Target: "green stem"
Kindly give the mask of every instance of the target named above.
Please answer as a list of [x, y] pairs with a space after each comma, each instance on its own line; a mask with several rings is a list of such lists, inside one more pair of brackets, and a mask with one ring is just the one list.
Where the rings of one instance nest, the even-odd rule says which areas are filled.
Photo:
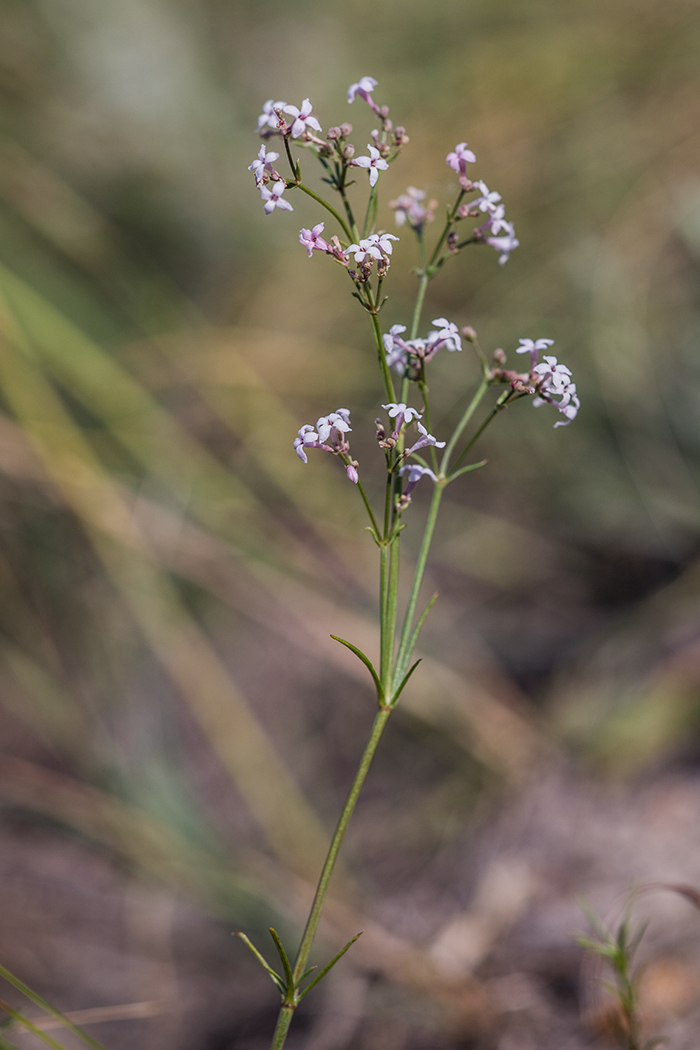
[[397, 619], [398, 587], [400, 557], [400, 537], [396, 536], [388, 548], [388, 571], [386, 583], [386, 596], [385, 628], [381, 641], [381, 649], [380, 678], [386, 702], [390, 702]]
[[376, 211], [377, 187], [377, 183], [371, 188], [363, 228], [363, 238], [367, 237], [370, 231], [373, 211]]
[[409, 338], [416, 339], [425, 296], [430, 278], [424, 270], [421, 274], [419, 288], [414, 309]]
[[465, 428], [482, 399], [489, 385], [488, 379], [484, 379], [480, 385], [458, 424], [445, 449], [441, 462], [440, 473], [446, 476], [449, 466], [449, 461], [455, 446]]
[[331, 213], [340, 225], [348, 239], [349, 244], [353, 239], [352, 232], [342, 217], [330, 204], [301, 182], [294, 182], [291, 186], [295, 186], [311, 197]]
[[498, 413], [506, 407], [512, 394], [512, 391], [507, 391], [499, 397], [492, 411], [475, 433], [463, 450], [457, 459], [452, 469], [452, 474], [458, 468], [463, 459]]
[[434, 488], [417, 563], [412, 589], [405, 616], [396, 662], [394, 681], [396, 685], [403, 679], [411, 656], [410, 646], [412, 625], [424, 572], [437, 518], [443, 491], [443, 484], [438, 483]]
[[396, 396], [390, 371], [386, 359], [386, 355], [382, 340], [381, 326], [376, 311], [376, 303], [375, 310], [370, 313], [380, 366], [384, 380], [385, 388], [389, 402], [396, 403]]
[[289, 1004], [283, 1004], [280, 1009], [276, 1026], [270, 1050], [281, 1050], [284, 1044], [294, 1013], [295, 1007]]
[[306, 968], [308, 957], [319, 922], [323, 905], [342, 841], [386, 723], [391, 712], [385, 708], [377, 712], [368, 742], [365, 748], [356, 774], [348, 794], [331, 842], [327, 856], [319, 881], [311, 910], [294, 966], [293, 975], [295, 981], [299, 981]]
[[373, 528], [374, 529], [378, 540], [381, 535], [379, 528], [365, 492], [361, 480], [358, 479], [357, 485], [369, 516]]
[[452, 225], [458, 208], [466, 191], [462, 189], [459, 194], [455, 203], [452, 208], [448, 213], [445, 225], [441, 235], [435, 247], [434, 251], [427, 269], [430, 271], [434, 266], [443, 244], [445, 241]]

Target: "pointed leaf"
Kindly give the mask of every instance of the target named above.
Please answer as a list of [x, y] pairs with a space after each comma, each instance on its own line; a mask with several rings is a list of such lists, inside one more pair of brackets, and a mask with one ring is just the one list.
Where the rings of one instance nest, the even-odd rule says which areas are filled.
[[398, 689], [392, 699], [392, 706], [396, 704], [406, 684], [421, 661], [421, 657], [414, 662], [414, 663], [404, 677]]
[[344, 947], [319, 973], [316, 977], [301, 993], [298, 997], [299, 1003], [303, 998], [330, 970], [357, 940], [361, 936], [363, 931], [360, 931], [357, 935], [350, 940]]
[[293, 975], [291, 965], [278, 933], [273, 927], [268, 929], [274, 941], [283, 966], [287, 983], [286, 988], [287, 992], [294, 988], [294, 983]]
[[460, 469], [449, 475], [448, 482], [449, 483], [453, 481], [461, 475], [478, 469], [484, 466], [488, 463], [488, 460], [483, 460], [477, 463], [470, 464]]
[[330, 636], [351, 651], [363, 662], [370, 672], [374, 681], [377, 691], [380, 703], [384, 702], [384, 692], [378, 675], [371, 661], [360, 649], [349, 642], [337, 636], [331, 634]]
[[269, 975], [280, 991], [283, 996], [286, 992], [286, 988], [282, 979], [270, 966], [261, 954], [245, 934], [240, 931], [234, 934], [243, 941]]

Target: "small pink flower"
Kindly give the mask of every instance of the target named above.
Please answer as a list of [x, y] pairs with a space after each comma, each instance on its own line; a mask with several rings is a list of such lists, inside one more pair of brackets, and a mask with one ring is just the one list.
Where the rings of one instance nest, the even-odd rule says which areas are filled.
[[378, 82], [374, 78], [365, 76], [361, 78], [359, 82], [351, 85], [348, 91], [348, 103], [352, 103], [358, 94], [371, 108], [378, 115], [380, 107], [374, 101], [371, 96], [371, 92], [376, 88]]
[[291, 133], [293, 138], [299, 138], [306, 130], [309, 126], [320, 133], [322, 129], [318, 121], [312, 114], [312, 105], [308, 97], [303, 101], [301, 109], [291, 105], [284, 106], [284, 112], [289, 114], [295, 118], [291, 126]]
[[446, 162], [459, 176], [460, 183], [465, 190], [469, 189], [471, 184], [466, 175], [466, 163], [475, 163], [476, 159], [475, 154], [467, 148], [467, 142], [458, 143], [454, 151], [448, 154], [446, 158]]
[[508, 224], [508, 231], [504, 236], [496, 237], [485, 237], [485, 242], [494, 248], [500, 253], [499, 264], [503, 265], [507, 262], [511, 252], [519, 246], [519, 242], [515, 236], [512, 224]]
[[307, 249], [309, 258], [311, 258], [313, 250], [317, 250], [326, 253], [332, 253], [333, 250], [329, 244], [320, 236], [324, 229], [324, 223], [322, 222], [314, 226], [311, 230], [305, 229], [301, 230], [299, 236], [300, 243]]
[[287, 187], [283, 180], [273, 182], [271, 185], [264, 185], [260, 190], [262, 199], [265, 201], [264, 208], [265, 213], [269, 214], [273, 212], [275, 208], [283, 210], [293, 211], [292, 205], [281, 197]]

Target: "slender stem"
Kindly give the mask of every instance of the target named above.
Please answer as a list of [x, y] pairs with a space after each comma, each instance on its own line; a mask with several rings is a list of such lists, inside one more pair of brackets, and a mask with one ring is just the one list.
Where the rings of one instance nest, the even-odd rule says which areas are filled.
[[286, 1003], [281, 1006], [270, 1050], [281, 1050], [284, 1044], [294, 1013], [295, 1007]]
[[421, 274], [419, 288], [414, 309], [409, 338], [414, 340], [417, 336], [425, 296], [430, 278], [424, 270]]
[[400, 538], [398, 534], [389, 547], [389, 558], [386, 599], [385, 634], [382, 638], [382, 659], [383, 675], [381, 680], [386, 702], [390, 702], [393, 663], [397, 621], [398, 589], [400, 557]]
[[467, 453], [500, 411], [506, 407], [513, 391], [508, 391], [500, 396], [492, 411], [475, 433], [463, 450], [457, 459], [452, 469], [452, 473], [457, 469]]
[[337, 189], [341, 196], [352, 234], [352, 239], [355, 243], [359, 242], [360, 237], [359, 232], [349, 199], [347, 196], [345, 183], [348, 169], [347, 163], [343, 161], [342, 175], [337, 183]]
[[482, 399], [489, 385], [488, 380], [484, 379], [480, 385], [466, 409], [462, 417], [449, 441], [442, 458], [440, 471], [442, 475], [446, 475], [449, 467], [449, 461], [455, 446], [465, 428]]
[[459, 194], [455, 203], [452, 208], [448, 213], [445, 225], [432, 255], [427, 269], [430, 271], [434, 266], [439, 253], [453, 223], [458, 208], [466, 191], [462, 189]]
[[370, 313], [379, 361], [384, 381], [386, 393], [390, 402], [396, 403], [396, 397], [392, 377], [386, 359], [386, 355], [382, 339], [381, 328], [375, 305], [375, 311]]
[[311, 910], [294, 966], [293, 975], [297, 982], [305, 971], [309, 954], [317, 929], [331, 877], [342, 841], [381, 736], [390, 713], [390, 709], [384, 708], [377, 712], [370, 736], [360, 761], [358, 769], [350, 789], [332, 839], [324, 866], [319, 881]]
[[411, 630], [422, 580], [433, 535], [443, 491], [443, 483], [435, 485], [420, 549], [411, 593], [407, 607], [397, 657], [393, 684], [398, 685], [405, 674], [411, 654], [409, 650], [411, 637]]
[[353, 239], [352, 232], [342, 217], [330, 204], [301, 182], [294, 182], [292, 186], [295, 186], [311, 197], [320, 204], [335, 217], [343, 230], [350, 243]]
[[368, 513], [373, 528], [374, 528], [378, 540], [380, 536], [380, 531], [362, 484], [361, 480], [358, 479], [357, 486], [359, 490]]
[[376, 211], [377, 187], [377, 183], [371, 188], [363, 228], [363, 238], [367, 237], [370, 231], [373, 211]]

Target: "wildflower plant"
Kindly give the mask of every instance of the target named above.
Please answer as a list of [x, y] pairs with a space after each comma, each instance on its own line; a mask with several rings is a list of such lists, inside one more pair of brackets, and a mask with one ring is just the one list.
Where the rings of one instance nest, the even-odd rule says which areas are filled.
[[[535, 406], [552, 405], [562, 416], [554, 426], [568, 425], [575, 417], [580, 403], [568, 368], [547, 352], [553, 340], [522, 338], [516, 352], [525, 355], [524, 368], [508, 368], [505, 352], [498, 348], [489, 360], [479, 345], [475, 331], [443, 317], [435, 318], [426, 334], [420, 335], [428, 284], [469, 245], [494, 247], [503, 266], [519, 244], [499, 193], [470, 175], [477, 158], [466, 142], [460, 142], [444, 158], [458, 179], [455, 201], [447, 207], [444, 222], [429, 247], [425, 229], [434, 222], [438, 204], [414, 186], [389, 204], [396, 226], [416, 241], [418, 290], [412, 316], [387, 328], [382, 323], [386, 285], [398, 236], [379, 227], [379, 193], [383, 173], [398, 159], [410, 140], [403, 126], [392, 123], [387, 106], [375, 102], [376, 79], [364, 76], [348, 89], [347, 102], [364, 102], [379, 125], [368, 133], [365, 155], [349, 140], [354, 128], [347, 121], [333, 126], [324, 134], [308, 97], [299, 107], [268, 99], [257, 122], [263, 141], [257, 157], [250, 165], [266, 214], [294, 209], [288, 198], [298, 191], [310, 196], [325, 213], [323, 220], [299, 232], [299, 241], [309, 258], [317, 251], [346, 270], [349, 291], [368, 316], [377, 357], [382, 395], [378, 400], [384, 413], [376, 418], [376, 440], [386, 476], [382, 506], [373, 507], [364, 489], [360, 465], [351, 452], [351, 409], [341, 407], [300, 428], [292, 446], [305, 465], [310, 451], [320, 450], [339, 458], [349, 481], [356, 485], [368, 516], [368, 528], [379, 552], [379, 666], [350, 641], [332, 636], [364, 662], [375, 686], [378, 708], [371, 733], [336, 828], [298, 951], [292, 963], [276, 932], [271, 931], [281, 962], [281, 973], [274, 970], [252, 944], [241, 934], [280, 991], [282, 1003], [271, 1048], [282, 1048], [297, 1004], [350, 947], [351, 942], [316, 976], [307, 964], [341, 842], [384, 728], [419, 660], [412, 659], [421, 629], [437, 595], [418, 613], [419, 595], [444, 488], [486, 462], [466, 462], [472, 448], [492, 421], [516, 401], [531, 397]], [[465, 343], [474, 351], [481, 379], [466, 395], [461, 416], [452, 432], [441, 437], [432, 433], [428, 380], [429, 366], [439, 352], [462, 353]], [[398, 592], [401, 536], [415, 489], [421, 483], [433, 491], [406, 608], [399, 609]], [[302, 158], [320, 165], [326, 196], [308, 186], [302, 174]], [[496, 394], [479, 420], [477, 414], [492, 390]]]

